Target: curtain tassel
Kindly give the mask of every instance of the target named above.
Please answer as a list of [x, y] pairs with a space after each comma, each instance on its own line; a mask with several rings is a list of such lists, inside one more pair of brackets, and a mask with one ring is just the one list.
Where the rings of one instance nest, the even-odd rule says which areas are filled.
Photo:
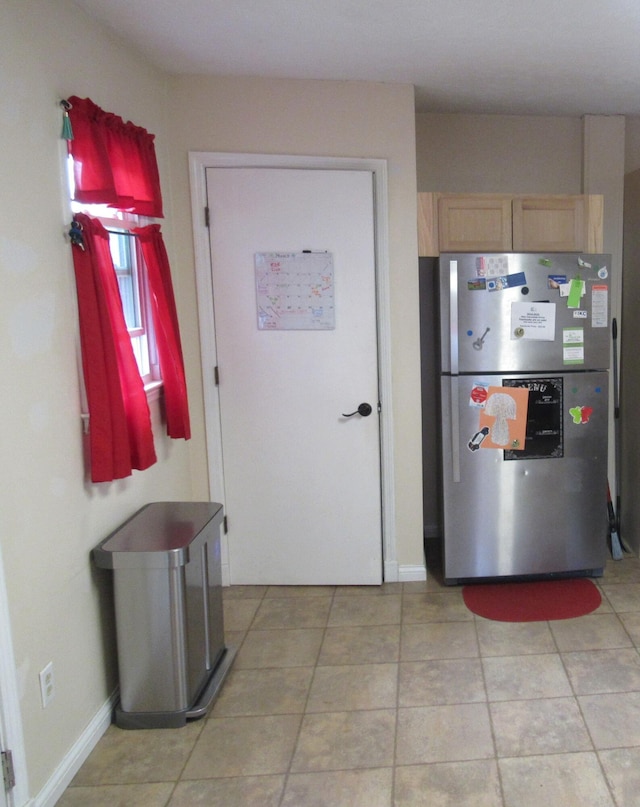
[[73, 106], [66, 100], [64, 99], [59, 102], [63, 110], [63, 118], [61, 138], [68, 141], [73, 140], [74, 138], [72, 127], [69, 115], [69, 111]]

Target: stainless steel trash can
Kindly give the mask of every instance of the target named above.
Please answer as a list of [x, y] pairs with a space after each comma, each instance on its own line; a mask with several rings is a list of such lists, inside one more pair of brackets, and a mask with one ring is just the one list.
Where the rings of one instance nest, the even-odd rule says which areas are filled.
[[146, 505], [96, 547], [92, 554], [96, 566], [113, 570], [120, 691], [120, 702], [116, 708], [115, 723], [123, 729], [178, 727], [207, 713], [233, 661], [234, 650], [225, 646], [221, 579], [220, 538], [223, 510], [222, 504], [202, 502], [158, 502]]

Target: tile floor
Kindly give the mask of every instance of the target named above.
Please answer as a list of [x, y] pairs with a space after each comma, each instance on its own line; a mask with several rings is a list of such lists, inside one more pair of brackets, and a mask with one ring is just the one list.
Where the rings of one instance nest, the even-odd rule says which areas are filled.
[[234, 666], [209, 717], [174, 730], [123, 731], [111, 725], [58, 803], [59, 807], [446, 807], [631, 807], [640, 803], [640, 560], [626, 557], [622, 562], [609, 562], [604, 577], [599, 579], [603, 604], [591, 615], [567, 621], [515, 624], [494, 622], [473, 616], [462, 603], [461, 589], [441, 586], [436, 568], [425, 583], [387, 584], [380, 588], [233, 587], [224, 591], [227, 643], [239, 647]]

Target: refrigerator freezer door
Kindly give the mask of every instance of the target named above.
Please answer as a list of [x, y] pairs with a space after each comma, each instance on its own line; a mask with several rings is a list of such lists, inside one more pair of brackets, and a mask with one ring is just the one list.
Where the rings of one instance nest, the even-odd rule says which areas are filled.
[[605, 369], [609, 367], [610, 343], [609, 296], [610, 255], [553, 254], [546, 256], [529, 254], [475, 255], [462, 253], [441, 255], [440, 275], [442, 371], [446, 373], [556, 371]]
[[[607, 443], [608, 371], [549, 375], [527, 374], [443, 377], [441, 389], [443, 419], [442, 424], [444, 576], [449, 584], [467, 579], [554, 574], [598, 570], [604, 566], [607, 550], [606, 471]], [[526, 434], [524, 445], [514, 437], [520, 404], [502, 405], [515, 388], [525, 388]], [[497, 406], [488, 406], [492, 396], [502, 395]], [[497, 435], [506, 428], [510, 438]]]

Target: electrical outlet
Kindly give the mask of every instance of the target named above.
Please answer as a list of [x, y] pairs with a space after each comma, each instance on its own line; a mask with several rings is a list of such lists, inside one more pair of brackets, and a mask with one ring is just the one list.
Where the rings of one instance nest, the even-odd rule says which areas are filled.
[[47, 707], [53, 699], [55, 695], [55, 690], [53, 668], [53, 663], [49, 662], [41, 671], [39, 675], [42, 704], [43, 708]]

